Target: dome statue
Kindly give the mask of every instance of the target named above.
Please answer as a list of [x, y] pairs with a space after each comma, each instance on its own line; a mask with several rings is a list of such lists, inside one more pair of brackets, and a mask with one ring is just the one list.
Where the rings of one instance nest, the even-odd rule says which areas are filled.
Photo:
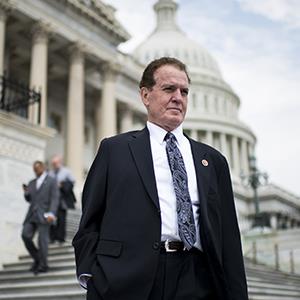
[[[146, 40], [139, 45], [132, 53], [135, 60], [145, 65], [154, 59], [164, 56], [168, 56], [175, 57], [182, 61], [186, 64], [191, 80], [187, 113], [183, 126], [185, 132], [192, 138], [212, 146], [220, 151], [227, 159], [230, 167], [235, 193], [235, 197], [239, 219], [245, 219], [248, 212], [245, 208], [244, 201], [239, 195], [241, 188], [241, 174], [249, 174], [249, 157], [253, 155], [256, 142], [256, 137], [250, 128], [243, 122], [239, 118], [240, 99], [230, 86], [223, 78], [217, 62], [207, 50], [188, 37], [180, 28], [176, 20], [176, 15], [179, 5], [173, 0], [159, 0], [153, 5], [157, 20], [155, 29]], [[250, 225], [246, 222], [241, 226], [242, 230]]]
[[231, 168], [234, 182], [239, 182], [241, 173], [249, 173], [249, 167], [248, 157], [253, 154], [256, 141], [256, 138], [250, 128], [239, 119], [238, 113], [240, 104], [240, 100], [230, 86], [224, 80], [216, 60], [212, 56], [206, 49], [187, 37], [185, 33], [181, 30], [176, 21], [176, 15], [178, 8], [178, 4], [173, 0], [159, 0], [154, 5], [154, 10], [156, 14], [156, 27], [149, 37], [136, 48], [133, 52], [134, 59], [143, 64], [147, 64], [152, 60], [164, 56], [169, 56], [178, 58], [186, 64], [192, 81], [190, 89], [187, 115], [184, 124], [184, 130], [193, 138], [213, 146], [218, 149], [226, 156]]
[[210, 55], [208, 51], [186, 36], [186, 35], [179, 27], [176, 22], [176, 16], [178, 4], [171, 0], [160, 0], [153, 6], [156, 13], [157, 19], [156, 27], [152, 34], [138, 47], [136, 49], [133, 54], [136, 59], [144, 64], [156, 58], [163, 56], [167, 56], [176, 57], [184, 62], [195, 72], [196, 72], [219, 79], [223, 79], [217, 63], [214, 58]]

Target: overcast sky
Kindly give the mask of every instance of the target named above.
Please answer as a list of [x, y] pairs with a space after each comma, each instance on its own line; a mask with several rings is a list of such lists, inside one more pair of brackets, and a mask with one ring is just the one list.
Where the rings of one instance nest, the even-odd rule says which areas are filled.
[[[219, 64], [225, 81], [230, 84], [241, 99], [240, 118], [250, 126], [256, 135], [258, 140], [256, 151], [259, 169], [268, 173], [272, 182], [300, 196], [300, 0], [178, 0], [179, 7], [177, 20], [180, 26], [188, 36], [206, 48], [215, 57]], [[155, 16], [152, 7], [156, 0], [104, 0], [117, 9], [116, 16], [133, 37], [119, 48], [125, 52], [130, 52], [151, 33], [155, 25]]]

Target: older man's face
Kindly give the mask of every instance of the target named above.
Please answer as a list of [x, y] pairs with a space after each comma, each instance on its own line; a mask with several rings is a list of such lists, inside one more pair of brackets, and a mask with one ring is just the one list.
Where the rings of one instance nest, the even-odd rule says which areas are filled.
[[56, 156], [52, 158], [51, 163], [52, 167], [54, 170], [58, 170], [61, 166], [62, 165], [62, 161], [60, 157]]
[[187, 105], [187, 99], [189, 88], [188, 78], [185, 72], [180, 70], [172, 65], [165, 65], [156, 70], [154, 77], [156, 84], [150, 89], [143, 87], [141, 90], [141, 96], [144, 104], [148, 111], [148, 120], [154, 123], [168, 131], [171, 131], [178, 127], [183, 121], [186, 113]]

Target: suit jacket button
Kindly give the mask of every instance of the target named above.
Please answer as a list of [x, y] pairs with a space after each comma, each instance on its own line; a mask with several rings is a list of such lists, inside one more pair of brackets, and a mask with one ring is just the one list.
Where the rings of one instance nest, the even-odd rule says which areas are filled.
[[154, 242], [153, 244], [153, 248], [154, 250], [158, 250], [160, 247], [160, 242]]

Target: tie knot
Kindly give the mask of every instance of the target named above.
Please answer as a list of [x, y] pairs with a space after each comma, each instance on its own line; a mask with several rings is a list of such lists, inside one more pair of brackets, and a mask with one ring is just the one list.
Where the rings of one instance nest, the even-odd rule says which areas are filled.
[[176, 138], [174, 134], [170, 132], [168, 132], [165, 136], [164, 140], [168, 143], [169, 142], [175, 142], [176, 140]]

